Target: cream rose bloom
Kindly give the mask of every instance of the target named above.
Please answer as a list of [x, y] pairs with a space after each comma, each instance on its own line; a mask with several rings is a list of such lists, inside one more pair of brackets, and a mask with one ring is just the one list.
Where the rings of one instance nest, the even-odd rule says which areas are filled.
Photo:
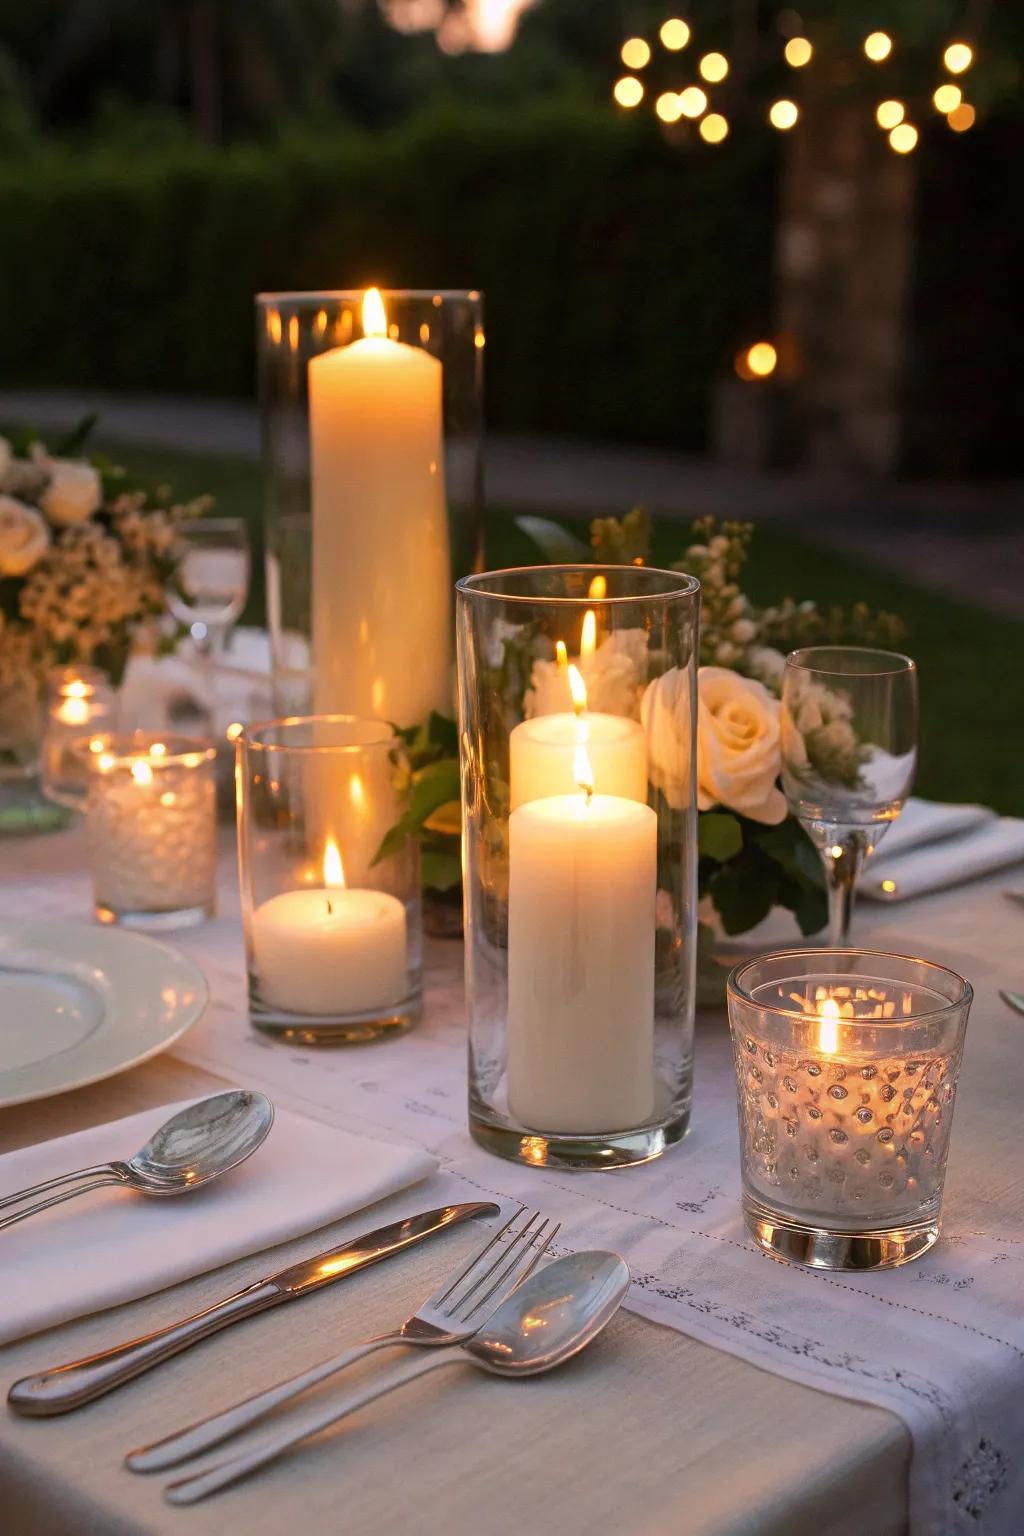
[[84, 522], [99, 508], [102, 500], [101, 476], [93, 466], [83, 461], [50, 459], [46, 465], [50, 481], [39, 497], [39, 504], [51, 522], [59, 526], [70, 526]]
[[641, 719], [646, 739], [650, 782], [661, 791], [671, 809], [680, 810], [691, 804], [691, 742], [692, 734], [691, 701], [688, 671], [673, 667], [649, 684], [641, 701]]
[[0, 576], [19, 577], [26, 575], [37, 563], [49, 546], [50, 536], [44, 520], [35, 509], [8, 495], [0, 495]]
[[786, 818], [786, 802], [776, 783], [781, 767], [779, 703], [762, 684], [727, 669], [709, 666], [698, 669], [697, 807], [705, 811], [719, 804], [761, 823], [776, 824]]

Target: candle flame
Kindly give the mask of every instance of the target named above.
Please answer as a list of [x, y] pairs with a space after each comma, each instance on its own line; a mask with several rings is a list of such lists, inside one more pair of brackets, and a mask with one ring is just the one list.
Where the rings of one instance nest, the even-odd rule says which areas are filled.
[[593, 795], [594, 791], [592, 766], [585, 745], [581, 742], [576, 745], [574, 756], [574, 777], [577, 784], [584, 792], [588, 805]]
[[153, 771], [148, 762], [141, 760], [137, 760], [131, 764], [131, 775], [135, 783], [144, 786], [153, 783]]
[[365, 337], [386, 337], [388, 332], [386, 314], [381, 294], [378, 288], [372, 287], [365, 292], [362, 305], [362, 325]]
[[558, 640], [555, 647], [556, 653], [556, 665], [560, 671], [565, 671], [569, 665], [566, 645], [562, 640]]
[[90, 708], [86, 698], [82, 696], [74, 695], [65, 698], [55, 712], [55, 718], [63, 724], [78, 726], [85, 724], [89, 719]]
[[605, 598], [607, 594], [607, 578], [602, 574], [598, 574], [590, 581], [588, 592], [589, 597], [596, 600], [601, 600]]
[[84, 699], [90, 696], [94, 691], [91, 685], [82, 680], [73, 680], [67, 684], [63, 691], [66, 698], [71, 698]]
[[838, 1020], [840, 1016], [840, 1007], [834, 998], [827, 997], [819, 1005], [818, 1010], [819, 1022], [818, 1049], [825, 1054], [835, 1054], [838, 1048]]
[[593, 609], [588, 609], [585, 613], [582, 626], [581, 637], [581, 657], [592, 655], [596, 648], [596, 615]]
[[568, 664], [568, 676], [574, 711], [578, 717], [587, 709], [587, 692], [584, 680], [578, 668], [573, 664]]
[[337, 845], [333, 838], [328, 838], [326, 843], [323, 864], [324, 883], [327, 888], [342, 889], [346, 886], [342, 859]]

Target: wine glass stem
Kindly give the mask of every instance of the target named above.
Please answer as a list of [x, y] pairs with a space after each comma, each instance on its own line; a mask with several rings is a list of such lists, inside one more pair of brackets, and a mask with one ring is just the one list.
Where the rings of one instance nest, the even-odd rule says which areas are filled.
[[848, 946], [857, 883], [872, 842], [867, 831], [859, 829], [839, 834], [822, 851], [829, 906], [830, 945], [835, 949]]

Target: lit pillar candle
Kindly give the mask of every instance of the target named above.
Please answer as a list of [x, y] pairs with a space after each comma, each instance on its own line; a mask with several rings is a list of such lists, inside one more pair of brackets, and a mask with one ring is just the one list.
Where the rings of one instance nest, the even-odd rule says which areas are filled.
[[[510, 1113], [524, 1126], [538, 1131], [593, 1134], [629, 1129], [649, 1122], [655, 1109], [654, 1002], [657, 847], [657, 819], [653, 810], [628, 797], [577, 790], [574, 794], [549, 796], [518, 805], [509, 819], [510, 848], [507, 1083]], [[584, 753], [577, 757], [578, 782], [591, 782]]]
[[259, 906], [253, 914], [251, 927], [252, 961], [262, 1002], [271, 1008], [304, 1015], [343, 1016], [388, 1009], [402, 1001], [407, 991], [407, 928], [404, 904], [392, 895], [378, 890], [345, 888], [341, 857], [335, 844], [328, 841], [324, 858], [324, 886], [312, 889], [299, 889], [278, 894]]
[[424, 350], [390, 340], [380, 293], [371, 288], [363, 303], [364, 338], [314, 357], [308, 368], [313, 542], [312, 632], [315, 711], [383, 717], [404, 726], [424, 720], [432, 709], [451, 711], [450, 610], [451, 579], [443, 461], [442, 364]]

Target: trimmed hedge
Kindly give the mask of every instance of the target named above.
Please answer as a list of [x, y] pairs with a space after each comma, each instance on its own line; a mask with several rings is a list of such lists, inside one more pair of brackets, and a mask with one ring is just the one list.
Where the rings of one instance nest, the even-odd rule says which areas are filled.
[[151, 156], [53, 151], [0, 168], [0, 371], [5, 385], [78, 386], [249, 395], [254, 387], [252, 294], [259, 290], [361, 285], [480, 287], [487, 298], [488, 417], [493, 426], [599, 434], [697, 447], [705, 440], [711, 384], [739, 344], [769, 313], [774, 173], [773, 146], [764, 135], [689, 155], [668, 148], [651, 122], [578, 105], [556, 104], [510, 119], [449, 110], [383, 135], [344, 134], [215, 152], [184, 144]]

